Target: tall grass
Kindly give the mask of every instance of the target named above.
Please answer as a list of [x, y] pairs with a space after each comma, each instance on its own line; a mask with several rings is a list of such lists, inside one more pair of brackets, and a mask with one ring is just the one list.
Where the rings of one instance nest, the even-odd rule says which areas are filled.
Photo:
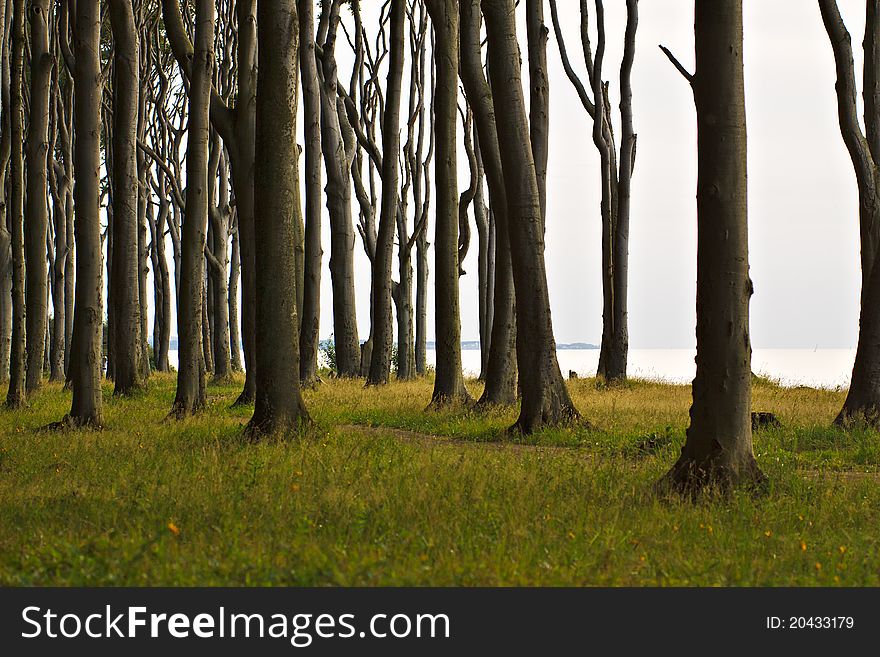
[[432, 385], [426, 380], [365, 389], [361, 382], [328, 379], [305, 397], [315, 425], [302, 436], [250, 445], [241, 436], [250, 409], [230, 409], [240, 382], [210, 388], [210, 407], [199, 416], [182, 422], [164, 420], [174, 395], [174, 378], [159, 375], [135, 398], [115, 399], [107, 386], [105, 431], [35, 431], [66, 413], [69, 393], [49, 384], [23, 412], [0, 411], [0, 585], [879, 585], [880, 440], [874, 432], [844, 433], [830, 427], [844, 393], [778, 387], [766, 382], [755, 383], [755, 409], [775, 412], [784, 427], [755, 433], [755, 452], [771, 483], [766, 493], [692, 502], [656, 498], [650, 485], [670, 467], [684, 438], [690, 395], [689, 387], [640, 382], [604, 390], [590, 380], [571, 381], [572, 395], [590, 425], [549, 430], [514, 444], [504, 430], [516, 418], [514, 409], [480, 415], [465, 407], [426, 411]]

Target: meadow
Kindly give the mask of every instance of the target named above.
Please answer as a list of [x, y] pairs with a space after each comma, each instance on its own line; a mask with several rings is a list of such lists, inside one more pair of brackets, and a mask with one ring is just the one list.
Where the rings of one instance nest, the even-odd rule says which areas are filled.
[[[685, 436], [690, 386], [637, 381], [609, 389], [588, 378], [569, 382], [572, 396], [588, 424], [544, 431], [523, 441], [504, 432], [516, 417], [514, 408], [481, 415], [466, 407], [426, 410], [432, 387], [429, 379], [365, 389], [362, 382], [329, 379], [304, 395], [314, 424], [300, 435], [253, 444], [243, 440], [242, 429], [253, 409], [230, 407], [241, 386], [238, 380], [209, 387], [209, 408], [186, 421], [166, 421], [176, 385], [173, 375], [153, 375], [147, 389], [130, 398], [114, 398], [105, 387], [105, 430], [40, 431], [69, 410], [69, 393], [49, 383], [24, 411], [0, 411], [0, 585], [613, 585], [880, 586], [880, 434], [865, 430], [844, 432], [831, 426], [845, 391], [785, 388], [760, 378], [754, 382], [753, 410], [774, 412], [783, 426], [755, 431], [755, 453], [769, 481], [765, 490], [690, 501], [656, 495], [652, 485], [674, 462]], [[479, 394], [479, 382], [468, 382], [472, 395]]]

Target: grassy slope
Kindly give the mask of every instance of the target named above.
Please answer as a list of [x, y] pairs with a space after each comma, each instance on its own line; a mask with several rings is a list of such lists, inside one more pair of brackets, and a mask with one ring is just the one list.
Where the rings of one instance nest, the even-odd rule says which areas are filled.
[[[526, 445], [502, 444], [504, 428], [515, 418], [511, 411], [479, 416], [464, 409], [425, 413], [431, 387], [427, 380], [366, 390], [359, 382], [328, 381], [306, 398], [316, 426], [300, 439], [251, 446], [240, 439], [249, 409], [229, 409], [239, 384], [210, 388], [211, 406], [202, 416], [183, 422], [163, 422], [174, 395], [174, 378], [155, 375], [148, 390], [132, 400], [106, 397], [106, 431], [37, 432], [33, 429], [60, 418], [69, 407], [68, 393], [49, 385], [25, 412], [0, 411], [0, 584], [161, 585], [244, 584], [341, 585], [792, 585], [880, 585], [880, 474], [880, 441], [875, 433], [842, 433], [828, 427], [843, 399], [840, 392], [779, 388], [765, 382], [755, 385], [755, 409], [775, 411], [786, 427], [756, 433], [756, 454], [772, 483], [768, 495], [691, 503], [656, 499], [650, 486], [675, 460], [687, 421], [689, 387], [637, 382], [624, 389], [600, 390], [590, 379], [571, 382], [574, 400], [597, 430], [570, 429], [544, 432]], [[650, 455], [635, 449], [640, 439], [651, 432], [672, 441]]]

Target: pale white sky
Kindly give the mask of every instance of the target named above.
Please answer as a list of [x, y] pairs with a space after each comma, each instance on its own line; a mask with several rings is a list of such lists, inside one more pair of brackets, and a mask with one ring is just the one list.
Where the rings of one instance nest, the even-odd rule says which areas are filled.
[[[755, 291], [751, 308], [752, 339], [754, 347], [850, 347], [856, 345], [859, 289], [857, 203], [854, 175], [837, 124], [832, 54], [815, 0], [745, 0], [746, 101], [748, 114], [750, 255]], [[688, 347], [694, 345], [696, 218], [696, 123], [691, 90], [657, 47], [662, 42], [693, 70], [693, 3], [685, 0], [642, 0], [633, 80], [638, 156], [634, 179], [630, 245], [630, 345], [637, 348]], [[598, 155], [591, 141], [591, 125], [560, 65], [555, 37], [551, 34], [548, 51], [551, 92], [551, 137], [548, 188], [547, 262], [555, 333], [560, 342], [598, 342], [601, 334], [600, 240]], [[626, 10], [623, 0], [606, 1], [606, 75], [616, 95]], [[478, 339], [475, 252], [473, 245], [461, 283], [462, 339]], [[559, 0], [560, 17], [573, 62], [583, 72], [578, 38], [578, 2]], [[864, 23], [864, 2], [840, 0], [841, 9], [853, 36], [859, 80], [861, 67], [860, 45]], [[359, 243], [357, 249], [359, 321], [363, 338], [368, 332], [369, 269]], [[325, 269], [321, 336], [330, 335], [332, 324], [329, 273]], [[365, 24], [375, 25], [373, 2], [365, 5]], [[467, 175], [466, 159], [459, 158], [463, 186]], [[525, 30], [521, 24], [520, 39], [525, 48]]]

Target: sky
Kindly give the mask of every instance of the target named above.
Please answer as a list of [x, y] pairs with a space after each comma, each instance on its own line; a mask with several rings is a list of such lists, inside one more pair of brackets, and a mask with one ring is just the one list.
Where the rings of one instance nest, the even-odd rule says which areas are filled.
[[[748, 140], [750, 262], [755, 291], [751, 305], [751, 335], [754, 348], [852, 348], [857, 340], [860, 283], [856, 179], [837, 124], [833, 54], [815, 0], [744, 0], [744, 43]], [[642, 0], [632, 84], [638, 150], [633, 182], [630, 239], [629, 327], [631, 348], [691, 348], [695, 343], [696, 189], [696, 117], [690, 87], [657, 47], [665, 44], [689, 70], [693, 70], [693, 2], [686, 0]], [[601, 331], [599, 156], [591, 140], [591, 124], [563, 70], [551, 26], [548, 54], [551, 105], [546, 257], [554, 330], [558, 342], [600, 342]], [[625, 10], [624, 0], [605, 0], [607, 38], [605, 77], [609, 79], [616, 122]], [[478, 340], [476, 247], [473, 242], [461, 280], [462, 340]], [[362, 340], [368, 335], [370, 272], [359, 238], [355, 250], [358, 321]], [[579, 39], [579, 2], [558, 0], [561, 22], [574, 67], [584, 76]], [[861, 81], [861, 44], [864, 27], [864, 1], [837, 0], [852, 37], [858, 77]], [[332, 333], [332, 301], [329, 272], [329, 228], [325, 212], [323, 238], [324, 259], [320, 336], [325, 339]], [[366, 29], [375, 32], [380, 1], [366, 0], [362, 3]], [[340, 78], [347, 80], [349, 56], [343, 40], [339, 46]], [[467, 159], [459, 152], [460, 188], [467, 186]], [[524, 11], [519, 9], [519, 41], [525, 53]], [[433, 286], [429, 299], [429, 340], [433, 340]], [[545, 18], [550, 28], [549, 2]], [[433, 218], [428, 238], [433, 242]]]

